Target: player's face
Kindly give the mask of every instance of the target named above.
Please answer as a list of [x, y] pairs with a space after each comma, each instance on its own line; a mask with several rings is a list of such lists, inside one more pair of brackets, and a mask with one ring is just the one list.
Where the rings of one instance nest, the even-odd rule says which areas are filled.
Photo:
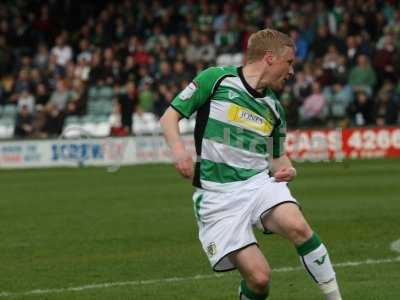
[[293, 67], [295, 56], [294, 50], [292, 48], [286, 47], [283, 53], [279, 55], [274, 55], [274, 58], [271, 63], [269, 70], [269, 74], [270, 78], [269, 87], [277, 91], [282, 90], [287, 80], [291, 78], [294, 74], [294, 69]]

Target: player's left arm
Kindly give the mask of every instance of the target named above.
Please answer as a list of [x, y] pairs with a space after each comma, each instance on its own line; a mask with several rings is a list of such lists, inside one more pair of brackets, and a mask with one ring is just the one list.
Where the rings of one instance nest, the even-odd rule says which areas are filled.
[[281, 156], [273, 159], [272, 162], [272, 169], [273, 175], [275, 179], [277, 182], [286, 181], [290, 181], [294, 179], [297, 174], [296, 170], [293, 166], [290, 160], [286, 154], [285, 154]]
[[291, 161], [285, 152], [285, 143], [287, 128], [286, 130], [286, 125], [285, 114], [282, 106], [278, 102], [276, 108], [279, 113], [280, 117], [279, 125], [275, 126], [271, 136], [272, 140], [271, 146], [272, 144], [272, 163], [271, 170], [275, 179], [277, 182], [286, 181], [292, 181], [297, 174], [296, 170], [293, 166]]

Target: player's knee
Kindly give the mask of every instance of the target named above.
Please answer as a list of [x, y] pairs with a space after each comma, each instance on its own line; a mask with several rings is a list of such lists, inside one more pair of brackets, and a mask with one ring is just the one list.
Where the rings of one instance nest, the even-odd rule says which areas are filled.
[[269, 284], [271, 275], [269, 270], [263, 270], [265, 271], [260, 271], [253, 273], [250, 279], [249, 285], [250, 285], [252, 290], [257, 293], [262, 294], [265, 292]]
[[303, 243], [304, 242], [308, 240], [312, 235], [312, 231], [310, 227], [305, 221], [301, 220], [302, 221], [293, 222], [290, 227], [289, 232], [289, 237], [291, 241], [297, 244]]

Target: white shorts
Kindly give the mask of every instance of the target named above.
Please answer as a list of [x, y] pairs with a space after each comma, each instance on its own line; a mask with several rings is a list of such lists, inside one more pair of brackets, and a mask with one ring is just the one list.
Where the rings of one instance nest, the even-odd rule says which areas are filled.
[[254, 226], [268, 233], [268, 229], [264, 228], [262, 224], [262, 217], [269, 212], [275, 207], [286, 202], [292, 202], [297, 204], [297, 202], [292, 196], [286, 182], [276, 182], [265, 174], [262, 174], [262, 184], [260, 184], [260, 178], [256, 179], [250, 184], [246, 184], [243, 189], [232, 192], [228, 192], [222, 193], [197, 189], [193, 196], [196, 217], [199, 229], [199, 239], [214, 271], [228, 271], [236, 268], [229, 259], [229, 254], [236, 251], [257, 243], [253, 230]]

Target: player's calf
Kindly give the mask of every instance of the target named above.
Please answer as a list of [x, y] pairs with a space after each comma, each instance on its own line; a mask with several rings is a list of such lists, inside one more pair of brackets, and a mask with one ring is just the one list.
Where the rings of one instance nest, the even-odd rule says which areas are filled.
[[262, 300], [267, 299], [269, 293], [269, 289], [270, 275], [271, 271], [269, 267], [264, 268], [260, 268], [254, 269], [251, 273], [242, 272], [243, 279], [240, 284], [239, 293], [240, 297], [238, 298], [241, 300]]
[[238, 269], [241, 274], [243, 279], [240, 284], [239, 293], [240, 300], [266, 300], [269, 292], [269, 286], [271, 270], [268, 263], [257, 246], [256, 245], [252, 245], [230, 255], [230, 259], [232, 262]]
[[318, 235], [315, 232], [308, 240], [301, 244], [296, 246], [297, 251], [304, 266], [310, 275], [313, 279], [319, 286], [326, 297], [327, 300], [342, 300], [339, 290], [334, 270], [332, 265], [330, 259], [328, 252], [325, 246], [321, 241]]
[[273, 232], [277, 233], [291, 241], [295, 245], [301, 261], [312, 278], [320, 287], [327, 300], [341, 300], [341, 298], [335, 275], [326, 247], [321, 241], [317, 234], [313, 232], [298, 207], [290, 203], [288, 203], [277, 207], [268, 215], [264, 218], [264, 226]]

